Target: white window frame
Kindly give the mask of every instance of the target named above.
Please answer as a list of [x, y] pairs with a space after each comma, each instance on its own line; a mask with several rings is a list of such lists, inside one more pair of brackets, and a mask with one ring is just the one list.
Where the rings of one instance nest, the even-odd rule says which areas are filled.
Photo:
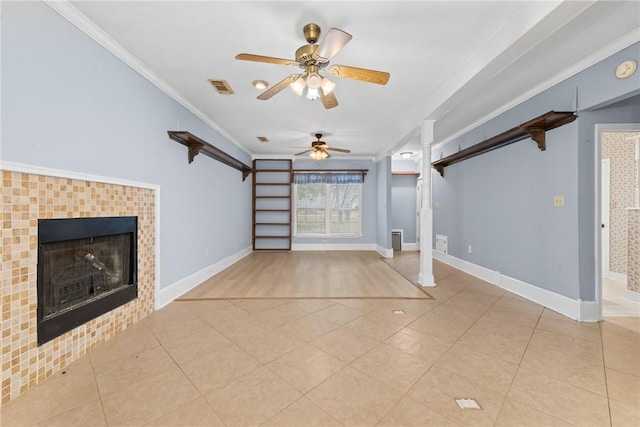
[[[298, 233], [297, 228], [297, 202], [298, 196], [297, 191], [298, 185], [305, 185], [303, 184], [293, 184], [292, 212], [293, 232], [293, 237], [310, 238], [357, 238], [362, 237], [362, 229], [363, 209], [362, 204], [363, 182], [357, 183], [359, 187], [358, 202], [359, 228], [357, 233]], [[324, 183], [325, 187], [325, 230], [330, 230], [330, 216], [326, 214], [331, 211], [330, 203], [331, 199], [330, 183]]]

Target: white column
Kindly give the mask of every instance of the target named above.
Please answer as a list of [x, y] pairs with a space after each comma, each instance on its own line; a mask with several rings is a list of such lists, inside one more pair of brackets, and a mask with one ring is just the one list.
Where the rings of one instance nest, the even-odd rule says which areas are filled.
[[418, 279], [419, 284], [425, 287], [430, 287], [435, 286], [432, 257], [433, 225], [432, 221], [433, 217], [431, 187], [431, 147], [434, 137], [434, 120], [425, 120], [422, 125], [421, 138], [422, 147], [423, 151], [422, 156], [422, 196], [420, 214], [420, 271]]

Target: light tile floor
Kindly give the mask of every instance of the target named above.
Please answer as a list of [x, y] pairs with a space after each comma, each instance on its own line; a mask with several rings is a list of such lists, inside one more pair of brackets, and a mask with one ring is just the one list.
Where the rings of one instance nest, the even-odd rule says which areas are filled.
[[[254, 425], [277, 426], [571, 426], [640, 426], [640, 318], [613, 317], [598, 324], [579, 323], [460, 272], [451, 272], [430, 290], [435, 300], [310, 299], [182, 301], [163, 308], [2, 408], [2, 426], [146, 425], [163, 426], [237, 426]], [[458, 409], [455, 398], [476, 398], [482, 409]], [[394, 309], [404, 310], [406, 314], [393, 314]]]

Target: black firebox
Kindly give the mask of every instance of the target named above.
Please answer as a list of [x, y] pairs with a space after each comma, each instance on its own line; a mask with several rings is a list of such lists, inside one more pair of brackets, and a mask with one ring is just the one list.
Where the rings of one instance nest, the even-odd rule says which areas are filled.
[[68, 331], [137, 298], [137, 216], [126, 216], [122, 217], [106, 217], [38, 220], [38, 263], [37, 288], [38, 294], [37, 323], [38, 345], [43, 344]]

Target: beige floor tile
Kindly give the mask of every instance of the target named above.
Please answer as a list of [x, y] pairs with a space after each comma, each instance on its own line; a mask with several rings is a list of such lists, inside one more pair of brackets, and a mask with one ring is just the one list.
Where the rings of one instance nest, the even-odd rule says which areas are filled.
[[[415, 320], [433, 309], [440, 304], [434, 300], [392, 300], [385, 303], [387, 304], [369, 313], [384, 320], [404, 323], [405, 325]], [[395, 314], [393, 310], [403, 310], [406, 314]]]
[[590, 341], [576, 341], [572, 338], [541, 330], [536, 330], [521, 363], [521, 366], [572, 385], [606, 396], [607, 393], [601, 346]]
[[506, 395], [517, 370], [519, 366], [502, 360], [476, 352], [463, 344], [456, 344], [436, 362], [436, 366], [461, 376], [471, 381], [479, 384], [490, 390]]
[[109, 425], [138, 425], [143, 424], [166, 414], [186, 403], [197, 399], [201, 396], [188, 378], [176, 367], [163, 373], [135, 383], [131, 382], [126, 388], [122, 388], [119, 393], [102, 399], [105, 415]]
[[209, 405], [203, 397], [199, 399], [189, 402], [179, 407], [163, 416], [152, 421], [146, 424], [147, 426], [166, 427], [176, 426], [185, 427], [207, 427], [226, 426]]
[[236, 306], [245, 310], [249, 312], [258, 312], [270, 309], [287, 303], [291, 301], [286, 299], [249, 299], [247, 300], [238, 300], [234, 302]]
[[640, 425], [640, 408], [618, 402], [614, 400], [610, 400], [611, 422], [611, 427], [627, 427]]
[[420, 359], [431, 365], [437, 361], [451, 346], [449, 342], [421, 333], [410, 328], [404, 328], [383, 342], [393, 347]]
[[239, 426], [258, 425], [266, 421], [301, 397], [301, 394], [269, 370], [263, 367], [230, 383], [224, 387], [213, 390], [205, 396], [207, 400], [227, 425]]
[[179, 339], [191, 334], [197, 331], [201, 331], [211, 327], [208, 323], [196, 316], [190, 313], [182, 316], [183, 317], [172, 319], [161, 319], [155, 318], [152, 320], [145, 319], [143, 322], [158, 340], [162, 343]]
[[256, 336], [244, 336], [240, 338], [236, 338], [235, 342], [242, 348], [263, 364], [268, 363], [285, 354], [305, 344], [305, 341], [291, 334], [275, 329]]
[[280, 305], [260, 312], [254, 315], [257, 320], [270, 326], [275, 327], [280, 326], [284, 324], [307, 315], [308, 313], [303, 310], [290, 305], [289, 303], [284, 305]]
[[[470, 381], [463, 377], [434, 366], [427, 373], [411, 390], [408, 394], [409, 397], [421, 403], [431, 410], [461, 425], [476, 426], [492, 426], [495, 421], [502, 406], [505, 396], [489, 389], [477, 383]], [[476, 400], [483, 410], [461, 410], [456, 402], [457, 398], [471, 398]]]
[[184, 364], [232, 345], [232, 341], [207, 324], [204, 328], [187, 332], [181, 337], [162, 343], [165, 349], [178, 364]]
[[[98, 427], [107, 426], [102, 406], [100, 400], [96, 400], [71, 409], [61, 414], [48, 419], [35, 425], [45, 427], [70, 427], [68, 426], [79, 427], [83, 426], [90, 427]], [[5, 424], [8, 427], [12, 424]]]
[[325, 412], [306, 397], [302, 397], [291, 405], [267, 421], [261, 426], [270, 427], [339, 427], [343, 425]]
[[577, 322], [560, 314], [548, 309], [544, 309], [539, 322], [537, 328], [564, 335], [580, 340], [585, 340], [592, 341], [596, 343], [601, 343], [601, 338], [598, 323], [584, 322]]
[[411, 399], [404, 397], [397, 404], [377, 425], [381, 427], [454, 427], [460, 425], [451, 421], [430, 410], [421, 404]]
[[298, 319], [297, 319], [279, 327], [279, 330], [283, 332], [292, 334], [308, 342], [310, 342], [340, 327], [341, 325], [324, 319], [312, 314]]
[[463, 344], [471, 350], [514, 364], [519, 364], [527, 348], [528, 341], [518, 341], [502, 336], [472, 328], [459, 339], [458, 343]]
[[394, 322], [386, 321], [370, 314], [360, 317], [345, 325], [344, 328], [351, 330], [374, 339], [378, 341], [382, 341], [388, 338], [404, 327], [406, 325], [401, 322]]
[[215, 329], [234, 341], [238, 339], [249, 339], [254, 336], [258, 336], [266, 333], [271, 330], [276, 329], [273, 326], [260, 322], [254, 317], [250, 315], [240, 318], [237, 317], [228, 319], [229, 320], [219, 322], [215, 325]]
[[298, 299], [290, 301], [289, 305], [297, 308], [303, 310], [308, 313], [313, 313], [320, 310], [328, 307], [334, 304], [334, 302], [328, 300], [322, 299]]
[[623, 340], [619, 339], [605, 338], [603, 344], [604, 362], [606, 368], [612, 369], [640, 377], [640, 359], [637, 354], [640, 354], [640, 344], [630, 340]]
[[225, 305], [220, 306], [205, 312], [198, 312], [197, 317], [205, 321], [212, 326], [216, 327], [219, 323], [228, 323], [228, 321], [245, 319], [249, 318], [249, 313], [241, 308], [224, 300]]
[[341, 299], [334, 299], [330, 301], [356, 310], [362, 313], [368, 313], [377, 309], [385, 305], [389, 301], [386, 299], [377, 299], [355, 298], [345, 298]]
[[542, 310], [536, 311], [518, 311], [517, 309], [497, 305], [490, 308], [482, 317], [490, 319], [500, 322], [511, 323], [515, 323], [532, 328], [534, 329], [540, 317]]
[[453, 343], [459, 339], [476, 320], [463, 314], [447, 312], [441, 305], [435, 309], [427, 313], [412, 323], [407, 326], [417, 331], [440, 339], [450, 343]]
[[304, 345], [271, 362], [266, 366], [300, 392], [304, 394], [337, 372], [345, 366], [345, 363], [327, 353], [309, 345]]
[[89, 403], [99, 400], [99, 396], [89, 359], [85, 357], [77, 360], [61, 371], [37, 385], [27, 393], [1, 406], [1, 422], [3, 426], [13, 426], [32, 425]]
[[153, 334], [149, 331], [142, 322], [131, 326], [117, 336], [104, 343], [99, 344], [90, 354], [92, 366], [99, 366], [102, 364], [107, 363], [119, 358], [139, 352], [143, 350], [159, 346], [160, 344]]
[[312, 345], [332, 355], [345, 362], [350, 363], [375, 346], [380, 342], [363, 335], [341, 327], [311, 342]]
[[204, 394], [217, 388], [224, 387], [234, 380], [259, 368], [262, 365], [252, 356], [237, 346], [233, 345], [182, 365], [180, 367], [202, 394]]
[[512, 399], [558, 418], [566, 422], [582, 426], [597, 426], [610, 425], [608, 403], [606, 398], [594, 393], [551, 378], [537, 372], [520, 367], [508, 395]]
[[343, 325], [350, 322], [363, 315], [363, 312], [345, 306], [340, 304], [336, 304], [320, 310], [314, 313], [316, 315], [326, 320]]
[[539, 411], [512, 399], [507, 398], [495, 424], [496, 427], [539, 427], [543, 426], [548, 427], [569, 427], [573, 425], [550, 415]]
[[510, 340], [525, 343], [529, 343], [534, 331], [534, 326], [526, 326], [519, 323], [511, 322], [505, 322], [504, 320], [496, 319], [490, 317], [482, 316], [472, 327], [469, 331], [472, 332], [481, 332], [501, 336]]
[[163, 348], [159, 346], [129, 355], [101, 365], [94, 368], [94, 373], [100, 394], [104, 399], [119, 393], [121, 389], [128, 387], [132, 383], [139, 382], [177, 367], [175, 362]]
[[619, 402], [640, 408], [640, 377], [635, 376], [614, 370], [610, 369], [606, 369], [606, 379], [609, 399], [615, 400]]
[[360, 371], [350, 367], [346, 367], [307, 394], [307, 397], [337, 420], [347, 425], [357, 425], [366, 426], [374, 425], [402, 398], [401, 394], [393, 388], [385, 386]]
[[612, 317], [604, 319], [604, 321], [600, 323], [601, 330], [604, 330], [603, 325], [614, 325], [617, 327], [635, 335], [636, 339], [640, 339], [640, 317]]
[[385, 344], [379, 344], [352, 363], [351, 366], [367, 374], [373, 378], [386, 385], [394, 387], [405, 394], [424, 374], [432, 365], [410, 355]]

